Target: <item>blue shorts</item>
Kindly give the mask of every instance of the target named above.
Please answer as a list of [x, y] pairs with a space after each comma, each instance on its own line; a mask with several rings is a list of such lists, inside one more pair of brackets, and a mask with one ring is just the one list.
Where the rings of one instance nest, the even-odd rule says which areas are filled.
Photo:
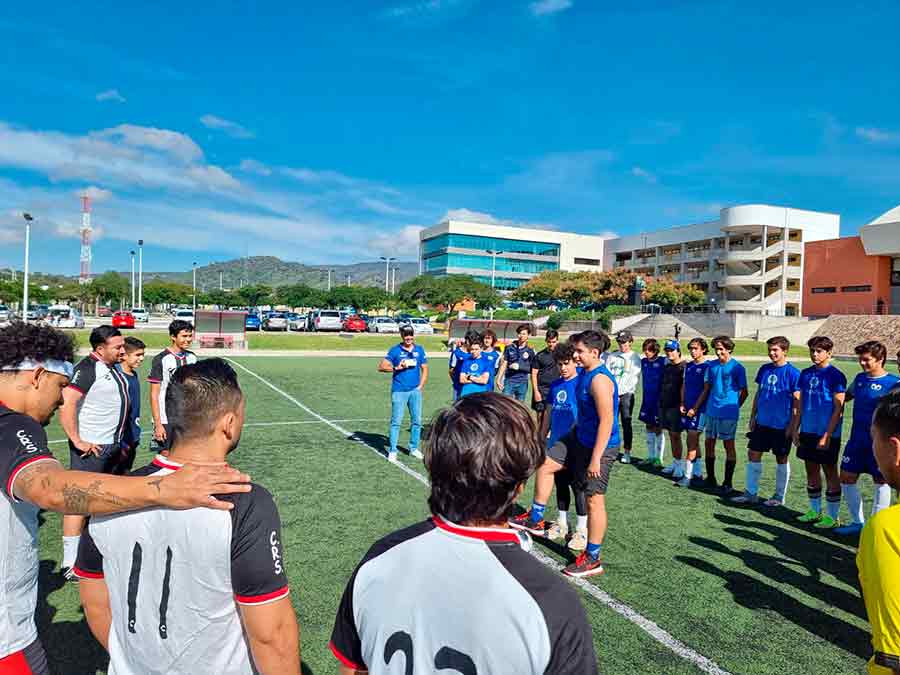
[[704, 430], [706, 423], [706, 419], [704, 414], [700, 413], [692, 417], [682, 416], [682, 426], [685, 431], [696, 431], [701, 432]]
[[868, 474], [880, 481], [884, 479], [878, 467], [874, 454], [871, 438], [866, 443], [866, 438], [851, 436], [843, 452], [840, 469], [849, 473], [860, 474]]
[[707, 438], [720, 439], [724, 441], [730, 440], [734, 440], [736, 436], [737, 424], [738, 420], [734, 419], [728, 419], [709, 416], [705, 416], [705, 431]]
[[642, 402], [638, 417], [639, 420], [648, 426], [655, 427], [659, 427], [661, 422], [659, 414], [659, 403], [658, 399], [644, 399]]

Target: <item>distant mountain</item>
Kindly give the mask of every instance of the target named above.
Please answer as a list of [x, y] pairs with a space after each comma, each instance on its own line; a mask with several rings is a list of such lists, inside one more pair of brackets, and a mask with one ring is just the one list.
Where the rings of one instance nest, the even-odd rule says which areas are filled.
[[[228, 290], [245, 285], [265, 284], [272, 287], [296, 284], [305, 284], [315, 288], [328, 288], [328, 269], [332, 269], [332, 285], [344, 285], [348, 283], [353, 285], [384, 286], [385, 264], [381, 262], [369, 262], [346, 265], [312, 266], [282, 260], [272, 256], [256, 256], [209, 264], [197, 267], [197, 286], [204, 290], [218, 288], [220, 284]], [[144, 280], [157, 279], [187, 284], [192, 284], [192, 270], [182, 272], [144, 272]], [[418, 262], [396, 262], [391, 265], [397, 268], [396, 281], [397, 286], [418, 275]]]

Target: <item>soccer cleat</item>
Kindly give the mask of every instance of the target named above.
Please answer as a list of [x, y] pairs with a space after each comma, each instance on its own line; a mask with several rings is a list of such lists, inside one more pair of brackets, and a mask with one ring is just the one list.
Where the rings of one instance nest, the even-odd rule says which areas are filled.
[[422, 460], [424, 459], [424, 455], [417, 449], [411, 449], [409, 453], [411, 457], [415, 458], [416, 459]]
[[564, 527], [557, 523], [552, 523], [546, 532], [546, 537], [551, 540], [565, 540], [568, 535], [568, 527]]
[[822, 516], [818, 522], [814, 523], [813, 527], [820, 529], [834, 529], [840, 526], [840, 521], [833, 518], [826, 514]]
[[729, 497], [734, 491], [733, 486], [727, 484], [723, 484], [718, 488], [723, 497]]
[[67, 582], [78, 583], [79, 579], [76, 575], [73, 567], [63, 567], [60, 569], [60, 573]]
[[595, 559], [588, 556], [586, 552], [582, 552], [576, 559], [575, 562], [565, 567], [563, 573], [568, 576], [580, 578], [603, 574], [604, 570], [599, 558]]
[[679, 480], [674, 482], [673, 485], [679, 487], [692, 487], [692, 481], [690, 477], [684, 476]]
[[648, 466], [653, 465], [654, 461], [651, 457], [647, 457], [639, 462], [638, 461], [638, 465], [643, 467], [644, 466]]
[[585, 533], [581, 531], [576, 531], [569, 541], [568, 546], [569, 549], [575, 552], [580, 552], [584, 551], [587, 545], [587, 537]]
[[784, 504], [784, 500], [774, 496], [764, 502], [763, 501], [764, 506], [770, 507], [783, 506]]
[[663, 467], [663, 464], [660, 458], [654, 458], [652, 462], [653, 467], [655, 468], [659, 468]]
[[663, 468], [661, 473], [664, 475], [671, 475], [675, 473], [676, 467], [674, 463], [670, 463], [669, 465], [664, 468]]
[[398, 462], [397, 457], [397, 453], [395, 452], [389, 452], [387, 456], [387, 460], [392, 463], [396, 463]]
[[630, 464], [631, 462], [631, 458], [630, 453], [624, 453], [619, 461], [624, 464]]
[[731, 499], [731, 502], [737, 504], [756, 504], [760, 501], [758, 496], [747, 492], [744, 493]]
[[546, 524], [543, 519], [537, 520], [532, 519], [530, 508], [528, 511], [524, 513], [509, 519], [508, 522], [513, 528], [524, 530], [538, 536], [545, 536]]
[[862, 530], [864, 525], [861, 523], [856, 523], [854, 522], [842, 527], [838, 527], [834, 529], [835, 534], [843, 536], [847, 536], [858, 535]]
[[718, 487], [718, 483], [715, 477], [709, 476], [705, 480], [703, 486], [709, 489], [714, 489]]
[[811, 509], [802, 515], [797, 517], [797, 521], [804, 523], [813, 523], [817, 522], [822, 518], [821, 514]]

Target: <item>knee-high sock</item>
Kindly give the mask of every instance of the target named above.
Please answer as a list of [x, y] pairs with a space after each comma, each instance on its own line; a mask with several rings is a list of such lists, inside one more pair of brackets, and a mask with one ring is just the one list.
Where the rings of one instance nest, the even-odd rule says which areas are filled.
[[655, 432], [648, 431], [646, 432], [647, 452], [647, 459], [653, 459], [656, 457], [657, 445], [657, 435]]
[[664, 457], [665, 447], [665, 442], [666, 436], [665, 432], [658, 432], [657, 435], [657, 447], [656, 458], [662, 461]]
[[705, 464], [707, 476], [708, 480], [715, 480], [715, 469], [716, 459], [713, 457], [705, 457]]
[[860, 524], [864, 524], [863, 505], [861, 495], [857, 484], [842, 484], [842, 491], [843, 497], [846, 503], [853, 523]]
[[693, 477], [698, 478], [702, 478], [702, 469], [703, 465], [700, 458], [699, 453], [697, 458], [694, 462], [693, 469]]
[[746, 492], [752, 495], [758, 495], [758, 486], [762, 471], [762, 464], [761, 460], [756, 462], [748, 462], [747, 466], [746, 485]]
[[808, 484], [807, 490], [810, 507], [810, 509], [817, 513], [821, 513], [822, 489], [821, 487], [812, 488]]
[[841, 493], [837, 491], [835, 492], [830, 492], [826, 490], [826, 514], [837, 521], [839, 514], [841, 499]]
[[725, 475], [724, 479], [723, 484], [729, 486], [733, 485], [733, 476], [736, 466], [736, 461], [730, 460], [726, 460], [725, 467]]
[[890, 507], [891, 501], [891, 487], [887, 484], [876, 485], [873, 499], [872, 512], [872, 517], [881, 510]]
[[775, 497], [784, 502], [790, 475], [790, 464], [788, 463], [776, 465], [776, 482]]

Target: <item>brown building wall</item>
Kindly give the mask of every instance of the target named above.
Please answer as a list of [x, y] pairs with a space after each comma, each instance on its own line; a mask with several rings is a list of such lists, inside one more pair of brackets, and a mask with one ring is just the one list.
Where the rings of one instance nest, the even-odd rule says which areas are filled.
[[[866, 255], [861, 239], [856, 236], [807, 243], [805, 247], [803, 303], [803, 314], [807, 316], [825, 316], [835, 314], [870, 314], [875, 312], [880, 299], [885, 305], [890, 305], [890, 273], [891, 259], [887, 257]], [[849, 287], [870, 286], [872, 290], [853, 290]], [[828, 293], [818, 289], [829, 289]]]

